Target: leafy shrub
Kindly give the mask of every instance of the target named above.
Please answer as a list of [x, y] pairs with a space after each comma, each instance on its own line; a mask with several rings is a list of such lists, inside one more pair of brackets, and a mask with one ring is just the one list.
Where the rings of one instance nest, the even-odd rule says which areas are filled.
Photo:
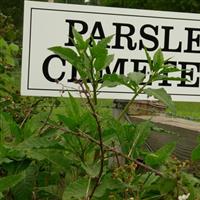
[[[148, 88], [148, 84], [158, 80], [169, 79], [179, 80], [164, 74], [180, 70], [175, 67], [167, 64], [160, 49], [154, 54], [153, 58], [145, 51], [152, 74], [146, 84], [141, 84], [145, 78], [143, 73], [137, 72], [130, 73], [126, 76], [114, 74], [106, 75], [102, 79], [100, 74], [112, 61], [114, 56], [109, 54], [106, 48], [113, 36], [105, 38], [97, 43], [90, 38], [85, 41], [77, 31], [73, 30], [76, 51], [68, 48], [58, 47], [49, 48], [55, 53], [75, 66], [81, 79], [76, 81], [80, 88], [80, 93], [86, 97], [79, 101], [69, 94], [69, 100], [66, 105], [67, 113], [57, 115], [57, 120], [50, 119], [53, 107], [57, 104], [55, 99], [49, 112], [42, 112], [25, 120], [22, 124], [18, 124], [9, 113], [1, 112], [0, 117], [1, 138], [0, 147], [0, 199], [28, 200], [32, 199], [73, 200], [108, 199], [112, 200], [127, 199], [138, 199], [172, 200], [187, 197], [192, 200], [199, 199], [200, 180], [188, 172], [191, 161], [182, 162], [171, 156], [175, 146], [175, 142], [167, 144], [155, 152], [149, 152], [144, 146], [153, 125], [148, 121], [137, 124], [130, 124], [122, 120], [129, 106], [133, 103], [137, 96], [143, 92], [158, 99], [167, 105], [170, 109], [174, 110], [173, 103], [163, 88], [159, 89]], [[133, 97], [117, 119], [107, 115], [99, 109], [98, 92], [103, 87], [114, 87], [121, 84], [133, 90]], [[193, 158], [198, 159], [199, 146], [193, 153]], [[87, 84], [90, 79], [91, 87]]]
[[0, 12], [0, 110], [4, 112], [10, 113], [17, 123], [23, 124], [27, 119], [31, 117], [32, 113], [36, 113], [40, 111], [37, 108], [38, 104], [39, 104], [43, 101], [48, 102], [44, 105], [43, 103], [43, 110], [46, 110], [46, 105], [52, 104], [52, 100], [48, 99], [44, 99], [29, 97], [21, 97], [19, 92], [20, 76], [20, 72], [21, 56], [20, 37], [19, 30], [14, 26], [12, 18], [4, 15]]

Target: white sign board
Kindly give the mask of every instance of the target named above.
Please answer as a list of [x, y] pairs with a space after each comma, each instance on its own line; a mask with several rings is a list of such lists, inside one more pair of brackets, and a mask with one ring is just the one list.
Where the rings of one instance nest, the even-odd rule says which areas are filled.
[[[63, 61], [47, 49], [54, 46], [70, 47], [74, 48], [69, 38], [72, 37], [72, 28], [73, 26], [86, 38], [92, 34], [95, 40], [114, 34], [113, 39], [108, 48], [110, 54], [115, 54], [115, 58], [112, 64], [103, 71], [102, 74], [110, 73], [125, 74], [135, 71], [141, 71], [145, 73], [148, 79], [149, 70], [146, 59], [143, 47], [146, 46], [151, 56], [160, 46], [166, 58], [172, 57], [171, 63], [184, 70], [173, 75], [176, 76], [189, 79], [191, 82], [177, 81], [173, 82], [167, 81], [159, 81], [148, 87], [158, 88], [164, 87], [174, 100], [183, 101], [200, 101], [200, 15], [196, 14], [154, 11], [116, 8], [76, 5], [37, 2], [25, 1], [23, 47], [23, 56], [21, 90], [21, 95], [42, 96], [55, 96], [66, 95], [69, 93], [62, 91], [70, 91], [74, 96], [79, 96], [79, 86], [73, 82], [78, 77], [76, 70], [68, 63]], [[129, 99], [132, 97], [132, 91], [122, 86], [114, 88], [103, 88], [99, 95], [102, 98]], [[140, 95], [139, 99], [143, 99], [148, 98], [144, 95]]]

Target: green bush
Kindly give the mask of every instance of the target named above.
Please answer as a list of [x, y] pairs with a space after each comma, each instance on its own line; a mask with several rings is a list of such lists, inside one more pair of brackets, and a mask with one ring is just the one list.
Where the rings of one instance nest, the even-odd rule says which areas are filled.
[[[97, 43], [90, 38], [85, 41], [81, 35], [74, 30], [74, 43], [76, 50], [60, 47], [53, 47], [49, 49], [75, 66], [81, 78], [76, 82], [80, 88], [80, 93], [86, 98], [79, 100], [75, 99], [70, 93], [66, 106], [67, 113], [57, 114], [57, 119], [52, 120], [50, 116], [54, 107], [59, 103], [56, 99], [52, 99], [52, 104], [49, 112], [42, 112], [32, 113], [31, 117], [26, 117], [21, 123], [17, 123], [10, 114], [2, 111], [0, 115], [0, 187], [0, 199], [5, 200], [28, 200], [32, 199], [73, 200], [99, 200], [107, 199], [114, 200], [139, 199], [172, 200], [187, 197], [191, 200], [199, 199], [200, 180], [188, 172], [191, 161], [181, 162], [171, 155], [176, 145], [176, 142], [169, 143], [154, 152], [150, 152], [144, 148], [146, 140], [149, 136], [152, 125], [150, 121], [143, 122], [138, 124], [130, 124], [122, 120], [130, 104], [134, 103], [135, 98], [143, 92], [156, 98], [164, 103], [173, 111], [175, 106], [164, 89], [148, 89], [148, 84], [155, 81], [165, 79], [179, 79], [164, 74], [179, 70], [175, 67], [167, 64], [160, 49], [154, 54], [153, 58], [145, 51], [152, 74], [146, 84], [141, 84], [145, 78], [143, 73], [136, 72], [130, 73], [126, 76], [114, 74], [106, 75], [102, 78], [100, 73], [112, 62], [114, 55], [109, 54], [106, 48], [108, 43], [112, 40], [112, 36], [105, 38]], [[133, 98], [121, 113], [117, 119], [105, 114], [99, 107], [98, 92], [103, 87], [114, 87], [118, 85], [123, 85], [133, 90]], [[192, 153], [192, 160], [199, 160], [199, 145]], [[91, 87], [87, 84], [90, 79]], [[38, 101], [32, 108], [37, 106]]]
[[135, 8], [141, 9], [158, 10], [170, 11], [187, 12], [192, 12], [196, 13], [200, 12], [200, 2], [197, 0], [189, 0], [191, 1], [185, 0], [167, 0], [169, 1], [163, 0], [119, 0], [100, 0], [100, 3], [101, 5], [118, 7]]

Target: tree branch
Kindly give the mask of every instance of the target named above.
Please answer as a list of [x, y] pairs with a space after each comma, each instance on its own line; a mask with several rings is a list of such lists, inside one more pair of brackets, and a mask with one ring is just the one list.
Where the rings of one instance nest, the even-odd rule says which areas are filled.
[[[116, 149], [116, 148], [111, 147], [105, 144], [103, 144], [104, 150], [107, 151], [113, 152], [113, 153], [123, 157], [126, 159], [135, 163], [139, 166], [143, 168], [148, 171], [150, 171], [154, 173], [159, 176], [163, 176], [163, 174], [159, 171], [141, 162], [137, 160], [133, 159], [127, 155], [117, 150]], [[89, 135], [82, 132], [81, 131], [77, 132], [72, 131], [68, 129], [59, 127], [59, 126], [48, 124], [50, 127], [59, 129], [61, 131], [65, 133], [72, 134], [78, 137], [80, 137], [89, 141], [99, 146], [100, 146], [100, 142], [94, 138]]]
[[43, 130], [46, 126], [49, 119], [53, 111], [53, 110], [56, 100], [52, 103], [52, 104], [49, 111], [48, 115], [43, 125], [40, 129], [38, 134], [41, 135]]
[[28, 119], [33, 111], [34, 108], [38, 106], [36, 105], [40, 104], [38, 103], [42, 101], [42, 99], [40, 99], [38, 100], [32, 104], [27, 113], [25, 117], [20, 125], [20, 129], [21, 128], [23, 127], [25, 123]]
[[96, 111], [95, 107], [90, 98], [87, 91], [85, 90], [83, 85], [81, 81], [79, 83], [86, 97], [88, 103], [91, 109], [92, 113], [93, 116], [95, 120], [97, 125], [97, 129], [99, 137], [98, 146], [99, 144], [100, 150], [100, 168], [99, 173], [95, 180], [95, 184], [92, 190], [91, 191], [91, 192], [87, 198], [89, 200], [93, 198], [91, 197], [95, 194], [94, 193], [100, 182], [101, 177], [102, 177], [104, 165], [104, 148], [102, 136], [102, 132], [101, 123], [99, 119], [98, 113]]

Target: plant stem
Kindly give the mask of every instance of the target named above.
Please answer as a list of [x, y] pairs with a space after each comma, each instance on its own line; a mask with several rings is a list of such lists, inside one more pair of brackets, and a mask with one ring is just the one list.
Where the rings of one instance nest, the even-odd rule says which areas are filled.
[[91, 176], [88, 181], [88, 185], [87, 188], [86, 193], [85, 197], [86, 195], [86, 200], [88, 200], [89, 197], [88, 196], [90, 188], [91, 180]]
[[43, 100], [41, 99], [38, 100], [32, 104], [30, 108], [29, 109], [29, 110], [26, 115], [21, 124], [20, 123], [20, 128], [22, 128], [23, 127], [25, 123], [28, 119], [33, 111], [36, 106], [37, 108], [37, 105]]
[[142, 194], [143, 191], [145, 191], [144, 187], [147, 182], [152, 175], [153, 174], [151, 171], [145, 179], [143, 183], [143, 184], [140, 185], [139, 190], [139, 194]]
[[120, 114], [118, 118], [118, 120], [121, 120], [124, 116], [130, 106], [135, 100], [137, 96], [141, 93], [146, 86], [148, 84], [143, 85], [137, 92], [136, 92], [132, 98], [128, 103]]
[[97, 96], [96, 83], [94, 83], [93, 86], [93, 100], [95, 105], [97, 105]]
[[[120, 167], [120, 163], [119, 158], [117, 153], [115, 153], [116, 160], [117, 162], [117, 166]], [[112, 141], [112, 147], [115, 148], [116, 148], [115, 145], [114, 141]]]
[[148, 81], [140, 88], [139, 87], [138, 91], [136, 91], [134, 95], [130, 101], [129, 100], [128, 105], [127, 103], [124, 109], [123, 109], [118, 118], [118, 120], [121, 120], [123, 118], [131, 104], [133, 104], [133, 103], [139, 94], [141, 94], [146, 86], [150, 84], [151, 84], [154, 79], [154, 76], [156, 75], [152, 75]]
[[134, 140], [130, 150], [128, 154], [129, 158], [130, 157], [139, 139], [140, 137], [140, 135], [139, 132]]
[[[104, 146], [102, 136], [102, 132], [101, 123], [97, 112], [94, 105], [89, 96], [87, 92], [84, 88], [82, 83], [80, 81], [80, 85], [82, 89], [83, 90], [87, 100], [92, 112], [92, 114], [95, 120], [97, 125], [97, 129], [99, 137], [100, 156], [100, 168], [99, 173], [95, 180], [95, 184], [88, 198], [88, 200], [92, 199], [93, 196], [95, 191], [98, 186], [100, 182], [101, 177], [102, 177], [104, 165]], [[96, 95], [95, 93], [94, 95]]]
[[44, 124], [43, 125], [39, 130], [38, 136], [39, 135], [41, 135], [43, 130], [46, 126], [48, 121], [49, 120], [54, 108], [56, 100], [52, 103], [52, 104], [50, 108], [49, 112]]
[[[148, 171], [150, 171], [154, 173], [159, 176], [163, 176], [163, 174], [159, 171], [141, 162], [137, 160], [132, 159], [132, 158], [127, 155], [122, 153], [122, 152], [119, 151], [114, 148], [104, 144], [103, 145], [105, 151], [109, 151], [119, 155], [120, 156], [121, 156], [130, 161], [135, 163], [139, 166], [143, 168]], [[57, 129], [66, 133], [70, 134], [70, 133], [78, 137], [80, 137], [89, 141], [100, 146], [100, 142], [94, 138], [89, 135], [84, 133], [80, 131], [81, 132], [76, 132], [69, 130], [65, 128], [62, 128], [58, 126], [49, 124], [49, 126], [53, 128], [57, 128]]]

